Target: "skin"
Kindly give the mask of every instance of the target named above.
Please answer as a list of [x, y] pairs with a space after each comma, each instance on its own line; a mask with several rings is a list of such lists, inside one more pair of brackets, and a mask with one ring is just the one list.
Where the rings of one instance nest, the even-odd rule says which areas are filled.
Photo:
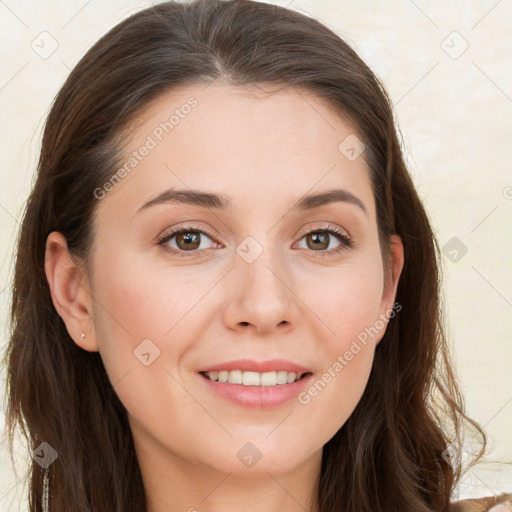
[[[384, 270], [378, 239], [375, 205], [364, 154], [351, 162], [337, 147], [354, 129], [312, 94], [294, 89], [232, 86], [221, 82], [172, 90], [157, 98], [132, 125], [126, 156], [139, 148], [158, 125], [192, 96], [199, 103], [97, 205], [92, 258], [87, 269], [71, 258], [61, 233], [52, 232], [47, 240], [46, 271], [54, 303], [75, 343], [87, 351], [99, 351], [115, 390], [127, 410], [148, 498], [148, 512], [207, 510], [217, 512], [265, 510], [271, 512], [314, 510], [313, 489], [320, 471], [322, 447], [348, 419], [365, 391], [376, 346], [384, 334], [386, 323], [329, 383], [305, 405], [295, 399], [276, 407], [257, 409], [236, 405], [208, 390], [198, 371], [206, 366], [241, 358], [260, 360], [283, 358], [310, 368], [316, 380], [344, 354], [359, 334], [392, 309], [403, 260], [403, 247], [399, 236], [391, 237], [391, 268]], [[220, 193], [230, 198], [234, 208], [224, 211], [176, 203], [159, 204], [137, 212], [144, 203], [171, 187]], [[349, 202], [338, 202], [310, 210], [291, 212], [290, 208], [301, 196], [333, 188], [346, 189], [360, 199], [368, 212]], [[158, 235], [191, 223], [194, 229], [207, 229], [215, 236], [201, 235], [199, 254], [193, 255], [175, 238], [167, 243], [185, 257], [168, 253], [157, 241]], [[355, 247], [334, 253], [341, 243], [333, 234], [319, 250], [307, 235], [326, 225], [340, 228], [349, 234]], [[251, 264], [237, 254], [236, 247], [251, 235], [264, 250]], [[133, 353], [144, 339], [151, 339], [161, 354], [147, 367]], [[242, 464], [236, 453], [249, 441], [261, 452], [261, 458], [251, 469]]]

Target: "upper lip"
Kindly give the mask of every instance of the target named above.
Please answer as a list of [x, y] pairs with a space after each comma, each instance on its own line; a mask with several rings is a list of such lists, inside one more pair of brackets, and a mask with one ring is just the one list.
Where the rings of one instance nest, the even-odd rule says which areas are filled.
[[225, 371], [239, 370], [244, 371], [250, 371], [262, 373], [274, 371], [284, 371], [293, 372], [300, 374], [310, 373], [311, 370], [290, 361], [282, 359], [275, 359], [263, 361], [257, 361], [249, 359], [239, 359], [225, 362], [203, 368], [198, 372]]

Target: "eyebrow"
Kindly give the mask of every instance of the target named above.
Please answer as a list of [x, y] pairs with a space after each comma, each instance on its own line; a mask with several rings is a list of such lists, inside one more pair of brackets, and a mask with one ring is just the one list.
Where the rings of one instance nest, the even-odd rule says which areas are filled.
[[[197, 206], [209, 209], [226, 210], [232, 209], [232, 204], [229, 198], [224, 195], [193, 190], [184, 190], [170, 189], [163, 192], [140, 207], [136, 213], [156, 205], [169, 203], [188, 204]], [[357, 206], [366, 214], [368, 213], [366, 207], [360, 199], [349, 191], [342, 189], [333, 189], [327, 191], [302, 197], [292, 206], [291, 211], [302, 210], [308, 210], [331, 204], [337, 202], [345, 202]]]

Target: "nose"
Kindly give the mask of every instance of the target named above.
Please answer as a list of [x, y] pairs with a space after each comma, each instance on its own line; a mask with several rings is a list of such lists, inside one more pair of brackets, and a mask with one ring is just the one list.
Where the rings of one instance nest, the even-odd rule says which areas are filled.
[[228, 287], [226, 294], [228, 301], [223, 313], [225, 325], [234, 330], [251, 329], [260, 334], [271, 333], [275, 328], [290, 329], [295, 326], [299, 317], [299, 303], [298, 290], [294, 289], [293, 277], [287, 265], [279, 251], [271, 251], [264, 247], [263, 251], [254, 261], [249, 262], [236, 254], [234, 268], [230, 273]]

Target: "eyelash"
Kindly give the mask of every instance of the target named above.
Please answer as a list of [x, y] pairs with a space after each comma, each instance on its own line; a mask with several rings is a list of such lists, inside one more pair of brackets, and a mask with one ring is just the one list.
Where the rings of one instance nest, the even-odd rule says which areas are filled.
[[[341, 242], [339, 247], [328, 251], [324, 250], [318, 251], [311, 251], [319, 254], [322, 257], [329, 257], [353, 248], [354, 246], [353, 242], [346, 233], [332, 226], [321, 226], [304, 234], [300, 240], [301, 240], [308, 235], [319, 233], [333, 235]], [[191, 226], [186, 226], [188, 227], [179, 228], [169, 233], [166, 233], [159, 238], [158, 243], [164, 250], [172, 254], [182, 257], [194, 256], [199, 255], [201, 251], [189, 251], [177, 250], [166, 245], [171, 239], [180, 234], [190, 232], [203, 234], [215, 241], [212, 234], [205, 230], [195, 228]]]

